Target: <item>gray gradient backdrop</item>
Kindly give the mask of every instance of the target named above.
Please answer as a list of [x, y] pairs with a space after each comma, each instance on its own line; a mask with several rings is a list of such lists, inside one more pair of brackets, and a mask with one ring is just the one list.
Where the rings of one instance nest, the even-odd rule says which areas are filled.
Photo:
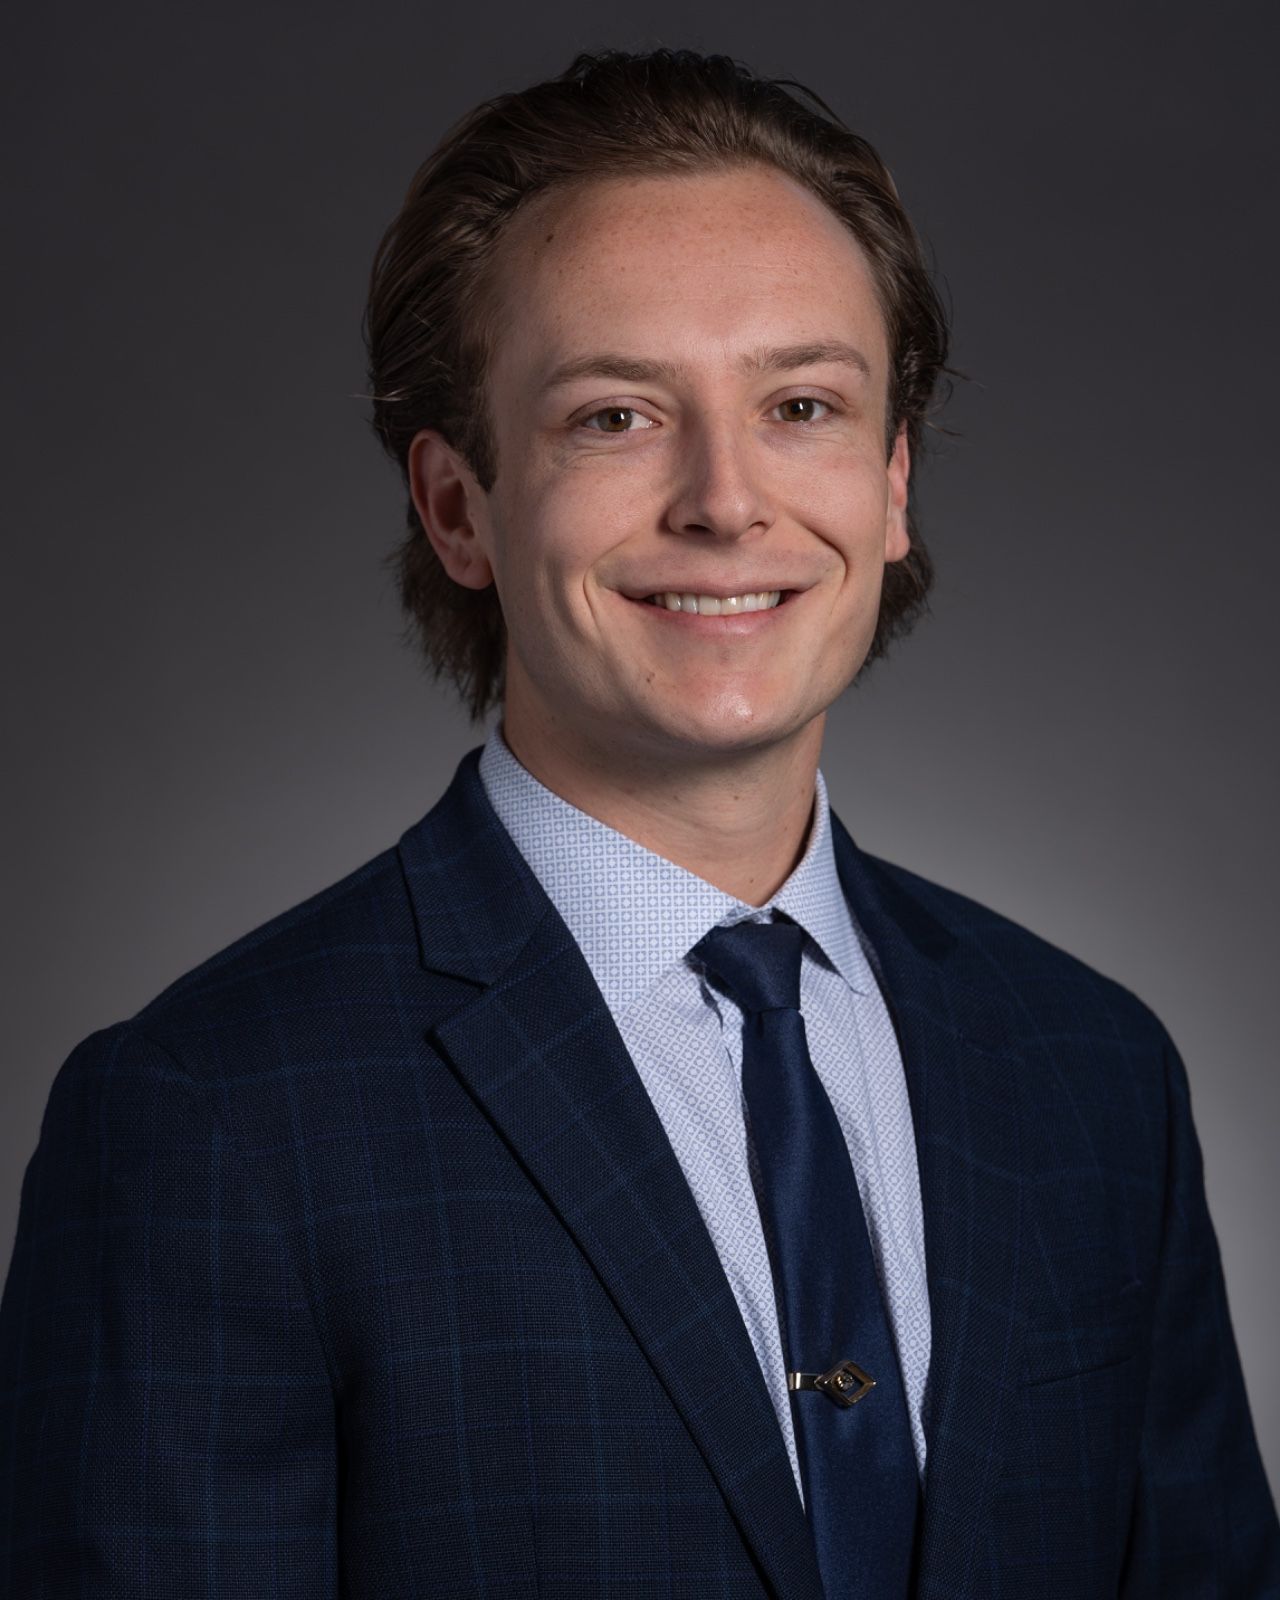
[[31, 7], [8, 27], [5, 471], [9, 730], [0, 1258], [7, 1263], [22, 1178], [55, 1069], [85, 1033], [130, 1014], [195, 962], [388, 846], [437, 799], [461, 755], [482, 737], [400, 643], [397, 604], [381, 558], [400, 534], [402, 493], [367, 430], [359, 324], [372, 250], [419, 161], [454, 117], [480, 98], [560, 70], [581, 47], [693, 44], [808, 83], [881, 148], [938, 263], [954, 313], [957, 363], [971, 375], [947, 413], [964, 437], [944, 442], [918, 476], [924, 529], [940, 570], [932, 616], [832, 712], [823, 764], [837, 809], [861, 844], [1006, 912], [1136, 990], [1166, 1022], [1186, 1059], [1243, 1362], [1273, 1486], [1280, 1482], [1280, 1375], [1277, 1371], [1277, 995], [1276, 484], [1268, 463], [1276, 349], [1274, 23], [1258, 6], [995, 5], [585, 6], [90, 5]]

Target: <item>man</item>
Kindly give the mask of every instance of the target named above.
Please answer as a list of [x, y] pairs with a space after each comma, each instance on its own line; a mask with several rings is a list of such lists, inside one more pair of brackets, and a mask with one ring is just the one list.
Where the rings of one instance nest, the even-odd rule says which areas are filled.
[[498, 722], [427, 815], [367, 866], [216, 955], [131, 1018], [85, 1039], [60, 1070], [29, 1171], [2, 1313], [7, 1563], [13, 1594], [298, 1596], [926, 1596], [933, 1600], [1280, 1596], [1280, 1535], [1249, 1419], [1180, 1057], [1162, 1024], [1132, 994], [993, 912], [861, 850], [829, 808], [818, 764], [827, 707], [922, 607], [930, 569], [908, 505], [911, 461], [946, 353], [946, 328], [909, 224], [876, 152], [832, 120], [718, 57], [580, 57], [563, 77], [477, 109], [417, 174], [376, 262], [367, 320], [377, 429], [405, 472], [410, 510], [400, 581], [433, 665]]

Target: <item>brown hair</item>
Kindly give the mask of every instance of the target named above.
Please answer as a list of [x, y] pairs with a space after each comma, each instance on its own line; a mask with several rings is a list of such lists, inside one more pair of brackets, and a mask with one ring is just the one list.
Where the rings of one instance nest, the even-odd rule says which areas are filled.
[[[728, 57], [661, 48], [645, 55], [614, 51], [579, 55], [561, 76], [480, 104], [457, 122], [419, 169], [375, 256], [364, 323], [375, 432], [408, 481], [409, 445], [421, 428], [436, 428], [466, 461], [483, 490], [492, 488], [498, 468], [484, 396], [493, 323], [484, 291], [498, 241], [517, 208], [532, 196], [556, 187], [612, 176], [728, 169], [754, 163], [770, 164], [804, 184], [842, 219], [868, 257], [886, 323], [892, 365], [886, 423], [886, 455], [902, 422], [914, 462], [948, 350], [947, 319], [893, 180], [873, 146], [847, 128], [813, 92], [789, 80], [760, 78]], [[407, 538], [390, 554], [404, 607], [434, 675], [451, 678], [477, 721], [502, 698], [507, 634], [495, 586], [472, 590], [448, 578], [409, 499]], [[885, 567], [879, 615], [864, 669], [925, 610], [934, 569], [909, 506], [910, 551]], [[798, 89], [818, 110], [804, 104], [787, 89]]]

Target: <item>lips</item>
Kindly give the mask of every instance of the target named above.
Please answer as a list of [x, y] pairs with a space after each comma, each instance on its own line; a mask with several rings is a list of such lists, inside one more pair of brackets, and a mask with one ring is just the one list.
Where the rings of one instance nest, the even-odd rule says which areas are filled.
[[716, 596], [666, 592], [650, 597], [645, 603], [654, 606], [660, 606], [670, 611], [717, 616], [723, 614], [734, 615], [774, 609], [781, 603], [781, 591], [776, 590], [723, 598]]
[[778, 615], [786, 609], [789, 618], [789, 607], [801, 591], [783, 591], [778, 604], [766, 609], [715, 613], [669, 609], [665, 604], [653, 602], [642, 597], [619, 595], [630, 604], [641, 609], [657, 627], [668, 631], [667, 636], [673, 640], [679, 636], [730, 639], [740, 636], [744, 638], [769, 631], [780, 624]]
[[791, 585], [775, 581], [757, 583], [746, 583], [738, 587], [727, 587], [723, 584], [670, 583], [654, 588], [639, 589], [635, 588], [619, 591], [625, 598], [646, 603], [654, 596], [668, 593], [705, 595], [721, 599], [752, 593], [769, 592], [775, 590], [781, 591], [780, 604], [802, 590], [803, 585]]

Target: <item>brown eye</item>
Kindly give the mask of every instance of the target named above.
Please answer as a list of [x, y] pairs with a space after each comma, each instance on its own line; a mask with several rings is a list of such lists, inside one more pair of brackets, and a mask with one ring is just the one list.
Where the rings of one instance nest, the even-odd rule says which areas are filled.
[[590, 426], [596, 423], [598, 419], [605, 419], [595, 431], [614, 433], [630, 431], [629, 422], [636, 414], [633, 407], [610, 407], [602, 410], [585, 419], [585, 423]]
[[813, 409], [816, 405], [825, 407], [826, 403], [814, 397], [801, 396], [791, 398], [780, 403], [779, 409], [784, 413], [786, 421], [814, 421]]

